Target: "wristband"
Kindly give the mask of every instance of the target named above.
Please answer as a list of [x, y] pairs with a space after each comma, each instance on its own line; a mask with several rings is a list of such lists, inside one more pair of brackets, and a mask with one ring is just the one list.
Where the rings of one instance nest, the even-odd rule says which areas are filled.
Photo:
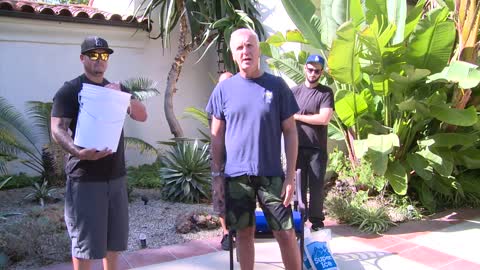
[[223, 172], [211, 172], [211, 176], [214, 177], [223, 176]]

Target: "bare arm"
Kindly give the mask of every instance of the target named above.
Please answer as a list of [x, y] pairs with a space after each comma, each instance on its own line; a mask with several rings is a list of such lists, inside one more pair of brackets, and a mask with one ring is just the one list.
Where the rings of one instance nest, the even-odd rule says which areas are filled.
[[333, 109], [331, 108], [321, 108], [318, 114], [308, 115], [295, 114], [294, 116], [295, 120], [307, 123], [307, 124], [316, 125], [328, 125], [328, 122], [329, 123], [333, 113]]
[[127, 111], [127, 112], [132, 119], [138, 121], [142, 122], [146, 121], [147, 117], [147, 114], [145, 106], [139, 101], [135, 99], [133, 99], [130, 101], [130, 105]]
[[286, 176], [284, 184], [282, 191], [282, 197], [284, 194], [284, 201], [283, 203], [286, 207], [290, 204], [293, 194], [295, 187], [294, 179], [295, 175], [295, 167], [297, 158], [298, 148], [298, 136], [295, 121], [293, 116], [286, 119], [282, 122], [282, 129], [284, 137], [284, 143], [286, 158], [287, 165], [286, 172]]
[[211, 134], [211, 150], [212, 159], [211, 168], [212, 172], [221, 172], [224, 162], [225, 150], [225, 121], [218, 119], [212, 115]]
[[51, 117], [51, 131], [53, 140], [59, 144], [63, 149], [72, 155], [77, 157], [83, 160], [96, 160], [104, 157], [112, 153], [112, 151], [108, 149], [104, 149], [98, 152], [96, 149], [83, 149], [73, 144], [73, 140], [68, 132], [68, 129], [72, 119], [68, 118]]

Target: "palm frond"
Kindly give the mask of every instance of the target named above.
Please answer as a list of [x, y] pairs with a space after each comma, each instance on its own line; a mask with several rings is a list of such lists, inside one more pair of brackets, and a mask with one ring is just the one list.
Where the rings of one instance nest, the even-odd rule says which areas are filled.
[[[26, 120], [21, 113], [17, 111], [15, 107], [10, 104], [4, 97], [0, 97], [0, 128], [9, 130], [16, 133], [32, 146], [35, 150], [40, 156], [41, 152], [35, 147], [38, 137], [28, 125]], [[21, 144], [21, 139], [17, 141]]]
[[7, 179], [1, 181], [0, 184], [0, 189], [2, 189], [12, 177], [8, 177]]
[[122, 82], [122, 86], [123, 85], [130, 90], [132, 95], [138, 100], [142, 101], [147, 99], [151, 97], [159, 95], [160, 93], [156, 87], [156, 82], [148, 78], [142, 77], [138, 77], [140, 78], [131, 78], [126, 80]]
[[132, 147], [140, 151], [140, 153], [150, 153], [154, 155], [158, 155], [158, 150], [150, 144], [138, 138], [132, 137], [125, 137], [125, 143], [126, 147]]
[[51, 142], [51, 127], [50, 122], [51, 112], [53, 104], [52, 102], [28, 101], [27, 104], [27, 114], [29, 118], [33, 120], [33, 125], [37, 127], [39, 131], [39, 133], [43, 135], [45, 140], [49, 143]]
[[205, 127], [209, 127], [208, 115], [205, 111], [195, 107], [187, 107], [184, 111], [184, 112], [186, 115], [187, 116], [197, 120]]

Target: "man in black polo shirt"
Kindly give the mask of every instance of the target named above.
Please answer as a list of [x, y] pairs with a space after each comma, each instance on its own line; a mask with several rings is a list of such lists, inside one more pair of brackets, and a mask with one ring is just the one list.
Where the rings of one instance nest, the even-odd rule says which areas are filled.
[[302, 188], [303, 201], [307, 202], [306, 198], [307, 186], [310, 193], [307, 215], [312, 225], [312, 230], [317, 230], [324, 227], [323, 221], [324, 219], [323, 209], [324, 197], [324, 180], [328, 158], [327, 149], [327, 138], [328, 124], [334, 111], [334, 99], [332, 90], [329, 87], [321, 85], [319, 82], [324, 66], [324, 59], [319, 55], [310, 55], [307, 59], [304, 69], [306, 79], [304, 83], [293, 88], [292, 91], [301, 110], [294, 117], [296, 121], [299, 141], [299, 146], [297, 162], [297, 169], [301, 168]]
[[[92, 259], [103, 259], [104, 270], [118, 269], [118, 258], [119, 252], [127, 249], [128, 237], [128, 205], [123, 130], [121, 135], [117, 149], [93, 149], [82, 148], [74, 145], [74, 139], [79, 109], [78, 95], [82, 87], [82, 82], [110, 88], [114, 91], [129, 91], [119, 84], [111, 83], [103, 77], [108, 65], [108, 60], [113, 51], [108, 45], [107, 41], [99, 37], [93, 36], [85, 39], [82, 44], [80, 59], [84, 68], [84, 74], [64, 84], [54, 96], [51, 117], [51, 130], [53, 139], [69, 154], [65, 170], [67, 177], [65, 197], [65, 220], [72, 243], [72, 262], [75, 270], [90, 269]], [[147, 117], [144, 105], [133, 98], [127, 111], [132, 119], [143, 122]]]

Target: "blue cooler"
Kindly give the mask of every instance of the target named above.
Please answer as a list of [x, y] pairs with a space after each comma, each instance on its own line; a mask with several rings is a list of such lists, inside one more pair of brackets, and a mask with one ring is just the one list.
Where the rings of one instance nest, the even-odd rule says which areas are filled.
[[[256, 223], [256, 234], [271, 234], [272, 232], [269, 227], [263, 212], [262, 210], [257, 210], [255, 211]], [[298, 211], [293, 211], [293, 215], [294, 225], [296, 233], [302, 233], [304, 225], [302, 220], [301, 213]]]

